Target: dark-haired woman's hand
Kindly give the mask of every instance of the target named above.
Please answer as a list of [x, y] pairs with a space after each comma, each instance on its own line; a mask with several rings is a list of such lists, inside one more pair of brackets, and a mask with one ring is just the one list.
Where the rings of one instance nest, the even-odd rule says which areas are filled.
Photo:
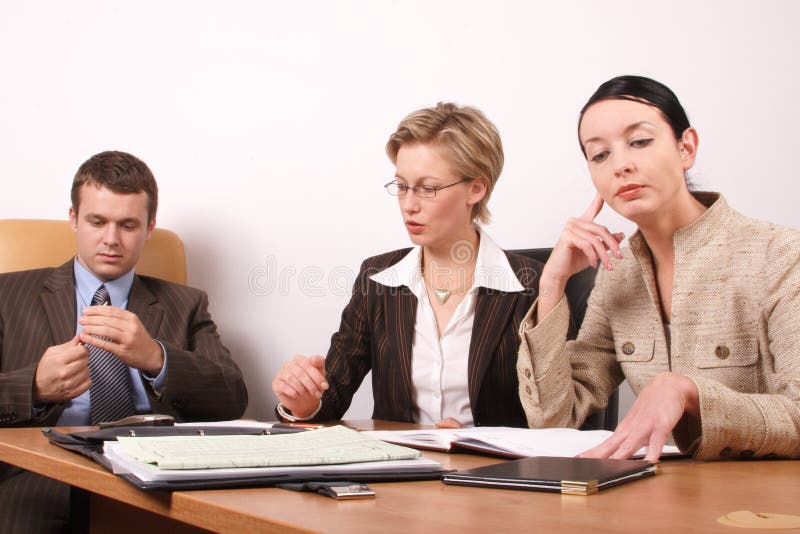
[[613, 435], [597, 446], [582, 453], [580, 457], [623, 459], [629, 458], [641, 448], [646, 447], [646, 460], [653, 462], [657, 461], [670, 434], [685, 413], [699, 417], [699, 394], [695, 383], [684, 375], [671, 372], [657, 374], [641, 392], [625, 417], [619, 424]]
[[598, 193], [583, 214], [577, 218], [569, 218], [543, 270], [539, 286], [538, 321], [544, 318], [561, 300], [567, 282], [572, 275], [590, 266], [597, 267], [600, 262], [608, 270], [612, 269], [610, 254], [622, 259], [619, 243], [625, 238], [623, 233], [612, 233], [605, 227], [593, 221], [603, 207], [603, 199]]

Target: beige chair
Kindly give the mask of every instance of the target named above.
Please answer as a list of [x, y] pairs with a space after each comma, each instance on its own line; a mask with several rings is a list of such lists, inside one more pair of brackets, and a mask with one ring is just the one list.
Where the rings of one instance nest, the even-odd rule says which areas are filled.
[[[59, 266], [77, 253], [77, 241], [68, 221], [44, 220], [21, 220], [8, 219], [0, 221], [0, 273], [39, 268]], [[136, 267], [137, 274], [147, 275], [182, 284], [186, 284], [186, 262], [183, 244], [178, 236], [172, 231], [156, 228], [151, 237], [146, 243]]]

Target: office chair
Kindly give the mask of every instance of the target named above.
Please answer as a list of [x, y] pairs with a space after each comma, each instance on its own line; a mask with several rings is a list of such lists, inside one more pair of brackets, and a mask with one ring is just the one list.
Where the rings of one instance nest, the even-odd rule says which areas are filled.
[[[57, 267], [75, 255], [77, 250], [77, 241], [68, 221], [5, 219], [0, 222], [0, 273], [48, 267]], [[184, 248], [180, 239], [175, 233], [165, 229], [157, 228], [145, 245], [136, 267], [137, 274], [147, 275], [182, 284], [186, 284], [186, 262]]]
[[[573, 275], [569, 280], [565, 289], [565, 294], [570, 307], [571, 325], [568, 338], [572, 340], [576, 336], [585, 315], [589, 296], [593, 288], [597, 270], [590, 267]], [[592, 414], [587, 418], [581, 427], [582, 430], [595, 430], [602, 429], [614, 431], [618, 423], [619, 395], [617, 388], [609, 398], [607, 407]], [[512, 250], [508, 252], [528, 257], [546, 263], [553, 248], [536, 248], [532, 249]]]

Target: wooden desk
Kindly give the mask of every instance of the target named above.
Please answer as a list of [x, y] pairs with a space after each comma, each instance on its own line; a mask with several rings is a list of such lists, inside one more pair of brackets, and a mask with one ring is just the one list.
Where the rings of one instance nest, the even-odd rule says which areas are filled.
[[[677, 460], [663, 461], [661, 475], [584, 497], [532, 492], [447, 486], [437, 481], [371, 484], [378, 494], [375, 500], [339, 501], [316, 495], [269, 488], [143, 493], [84, 457], [49, 444], [37, 428], [0, 429], [0, 460], [65, 482], [92, 492], [91, 530], [98, 532], [168, 532], [176, 534], [204, 529], [223, 532], [322, 532], [347, 533], [370, 531], [395, 532], [542, 532], [565, 531], [601, 532], [686, 531], [735, 533], [739, 530], [717, 524], [715, 518], [736, 510], [798, 514], [800, 505], [800, 461], [700, 462]], [[486, 465], [502, 460], [472, 455], [425, 453], [451, 470]], [[355, 428], [372, 428], [372, 422], [348, 422]], [[375, 424], [383, 429], [397, 425]]]

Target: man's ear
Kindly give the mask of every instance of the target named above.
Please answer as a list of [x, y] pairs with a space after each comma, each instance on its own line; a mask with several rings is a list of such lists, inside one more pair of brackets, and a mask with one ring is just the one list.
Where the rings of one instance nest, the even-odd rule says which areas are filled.
[[70, 225], [73, 231], [73, 232], [77, 232], [77, 220], [78, 214], [76, 210], [72, 207], [70, 207], [69, 210], [69, 219]]
[[156, 220], [154, 216], [153, 219], [148, 223], [146, 240], [151, 238], [156, 225]]
[[684, 131], [678, 143], [679, 147], [682, 165], [684, 171], [689, 170], [694, 164], [697, 152], [699, 141], [698, 135], [695, 129], [690, 127]]

